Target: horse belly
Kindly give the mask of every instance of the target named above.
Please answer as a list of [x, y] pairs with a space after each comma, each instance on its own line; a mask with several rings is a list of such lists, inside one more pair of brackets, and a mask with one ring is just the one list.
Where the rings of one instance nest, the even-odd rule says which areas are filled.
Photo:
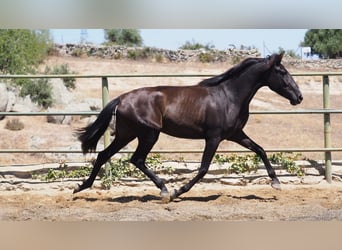
[[161, 131], [162, 132], [171, 136], [182, 138], [193, 139], [203, 139], [204, 137], [203, 129], [197, 126], [191, 126], [183, 124], [177, 124], [173, 122], [165, 120], [164, 119], [163, 124]]

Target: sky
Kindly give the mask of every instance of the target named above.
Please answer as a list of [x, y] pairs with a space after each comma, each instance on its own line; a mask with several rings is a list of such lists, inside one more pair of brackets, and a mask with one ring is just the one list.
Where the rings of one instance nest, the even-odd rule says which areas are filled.
[[[274, 52], [278, 52], [280, 47], [286, 50], [294, 50], [299, 56], [301, 52], [299, 48], [301, 43], [304, 39], [305, 33], [308, 29], [140, 29], [140, 34], [142, 37], [144, 46], [176, 50], [187, 41], [194, 41], [205, 45], [207, 44], [214, 45], [216, 49], [222, 50], [233, 47], [240, 48], [241, 45], [254, 47], [258, 49], [262, 56], [270, 55]], [[87, 42], [97, 44], [104, 42], [104, 29], [88, 29], [84, 30], [78, 29], [50, 29], [54, 42], [62, 44], [69, 43], [79, 43], [82, 38]]]

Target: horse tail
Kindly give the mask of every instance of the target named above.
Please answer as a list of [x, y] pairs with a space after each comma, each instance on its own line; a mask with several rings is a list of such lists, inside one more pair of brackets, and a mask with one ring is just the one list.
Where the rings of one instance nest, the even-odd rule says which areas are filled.
[[97, 144], [99, 140], [106, 130], [115, 112], [116, 108], [120, 101], [117, 97], [116, 99], [114, 99], [106, 105], [100, 113], [95, 121], [87, 126], [77, 131], [78, 138], [81, 142], [81, 145], [83, 154], [85, 154], [89, 152], [94, 152], [96, 149]]

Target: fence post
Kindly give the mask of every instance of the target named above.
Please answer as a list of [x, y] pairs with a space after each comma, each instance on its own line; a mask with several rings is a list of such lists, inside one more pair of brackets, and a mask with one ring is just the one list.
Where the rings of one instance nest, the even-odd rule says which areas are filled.
[[[102, 77], [102, 104], [103, 108], [106, 106], [109, 101], [109, 95], [108, 82], [108, 78], [106, 77]], [[104, 148], [108, 147], [110, 143], [110, 134], [108, 130], [106, 130], [104, 134]], [[112, 176], [110, 165], [108, 162], [105, 165], [105, 171], [107, 176], [110, 176], [110, 180]]]
[[[102, 77], [102, 103], [103, 109], [106, 106], [109, 101], [109, 97], [108, 82], [108, 78], [106, 77]], [[110, 135], [108, 129], [104, 134], [104, 147], [107, 148], [105, 147], [109, 146], [110, 140]]]
[[[324, 147], [327, 148], [331, 148], [331, 128], [330, 117], [330, 113], [324, 113]], [[323, 75], [323, 108], [325, 109], [329, 109], [330, 107], [330, 100], [329, 79], [328, 75]], [[330, 183], [332, 182], [332, 162], [331, 151], [325, 151], [325, 177], [327, 182]]]

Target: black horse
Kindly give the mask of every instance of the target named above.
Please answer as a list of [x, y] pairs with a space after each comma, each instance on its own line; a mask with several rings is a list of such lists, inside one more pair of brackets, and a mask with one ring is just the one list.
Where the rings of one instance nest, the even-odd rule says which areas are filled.
[[[75, 188], [74, 193], [84, 190], [92, 185], [102, 165], [112, 156], [136, 137], [138, 141], [138, 146], [130, 161], [153, 181], [161, 191], [163, 201], [170, 201], [186, 192], [207, 173], [210, 164], [219, 144], [223, 140], [233, 141], [253, 151], [260, 156], [264, 163], [272, 183], [273, 188], [280, 189], [280, 183], [266, 155], [265, 151], [242, 131], [249, 117], [249, 104], [258, 89], [267, 85], [271, 90], [288, 99], [292, 105], [300, 104], [303, 98], [298, 86], [292, 77], [281, 63], [283, 53], [263, 58], [248, 58], [222, 74], [202, 81], [198, 84], [193, 86], [162, 86], [141, 88], [125, 93], [114, 99], [103, 108], [95, 122], [78, 131], [78, 138], [82, 144], [82, 149], [84, 154], [95, 151], [97, 143], [107, 128], [113, 116], [116, 116], [116, 125], [115, 138], [109, 146], [98, 154], [89, 178]], [[205, 146], [200, 167], [196, 176], [181, 188], [170, 193], [162, 180], [145, 165], [146, 157], [158, 139], [160, 132], [177, 137], [193, 139], [205, 139]]]

